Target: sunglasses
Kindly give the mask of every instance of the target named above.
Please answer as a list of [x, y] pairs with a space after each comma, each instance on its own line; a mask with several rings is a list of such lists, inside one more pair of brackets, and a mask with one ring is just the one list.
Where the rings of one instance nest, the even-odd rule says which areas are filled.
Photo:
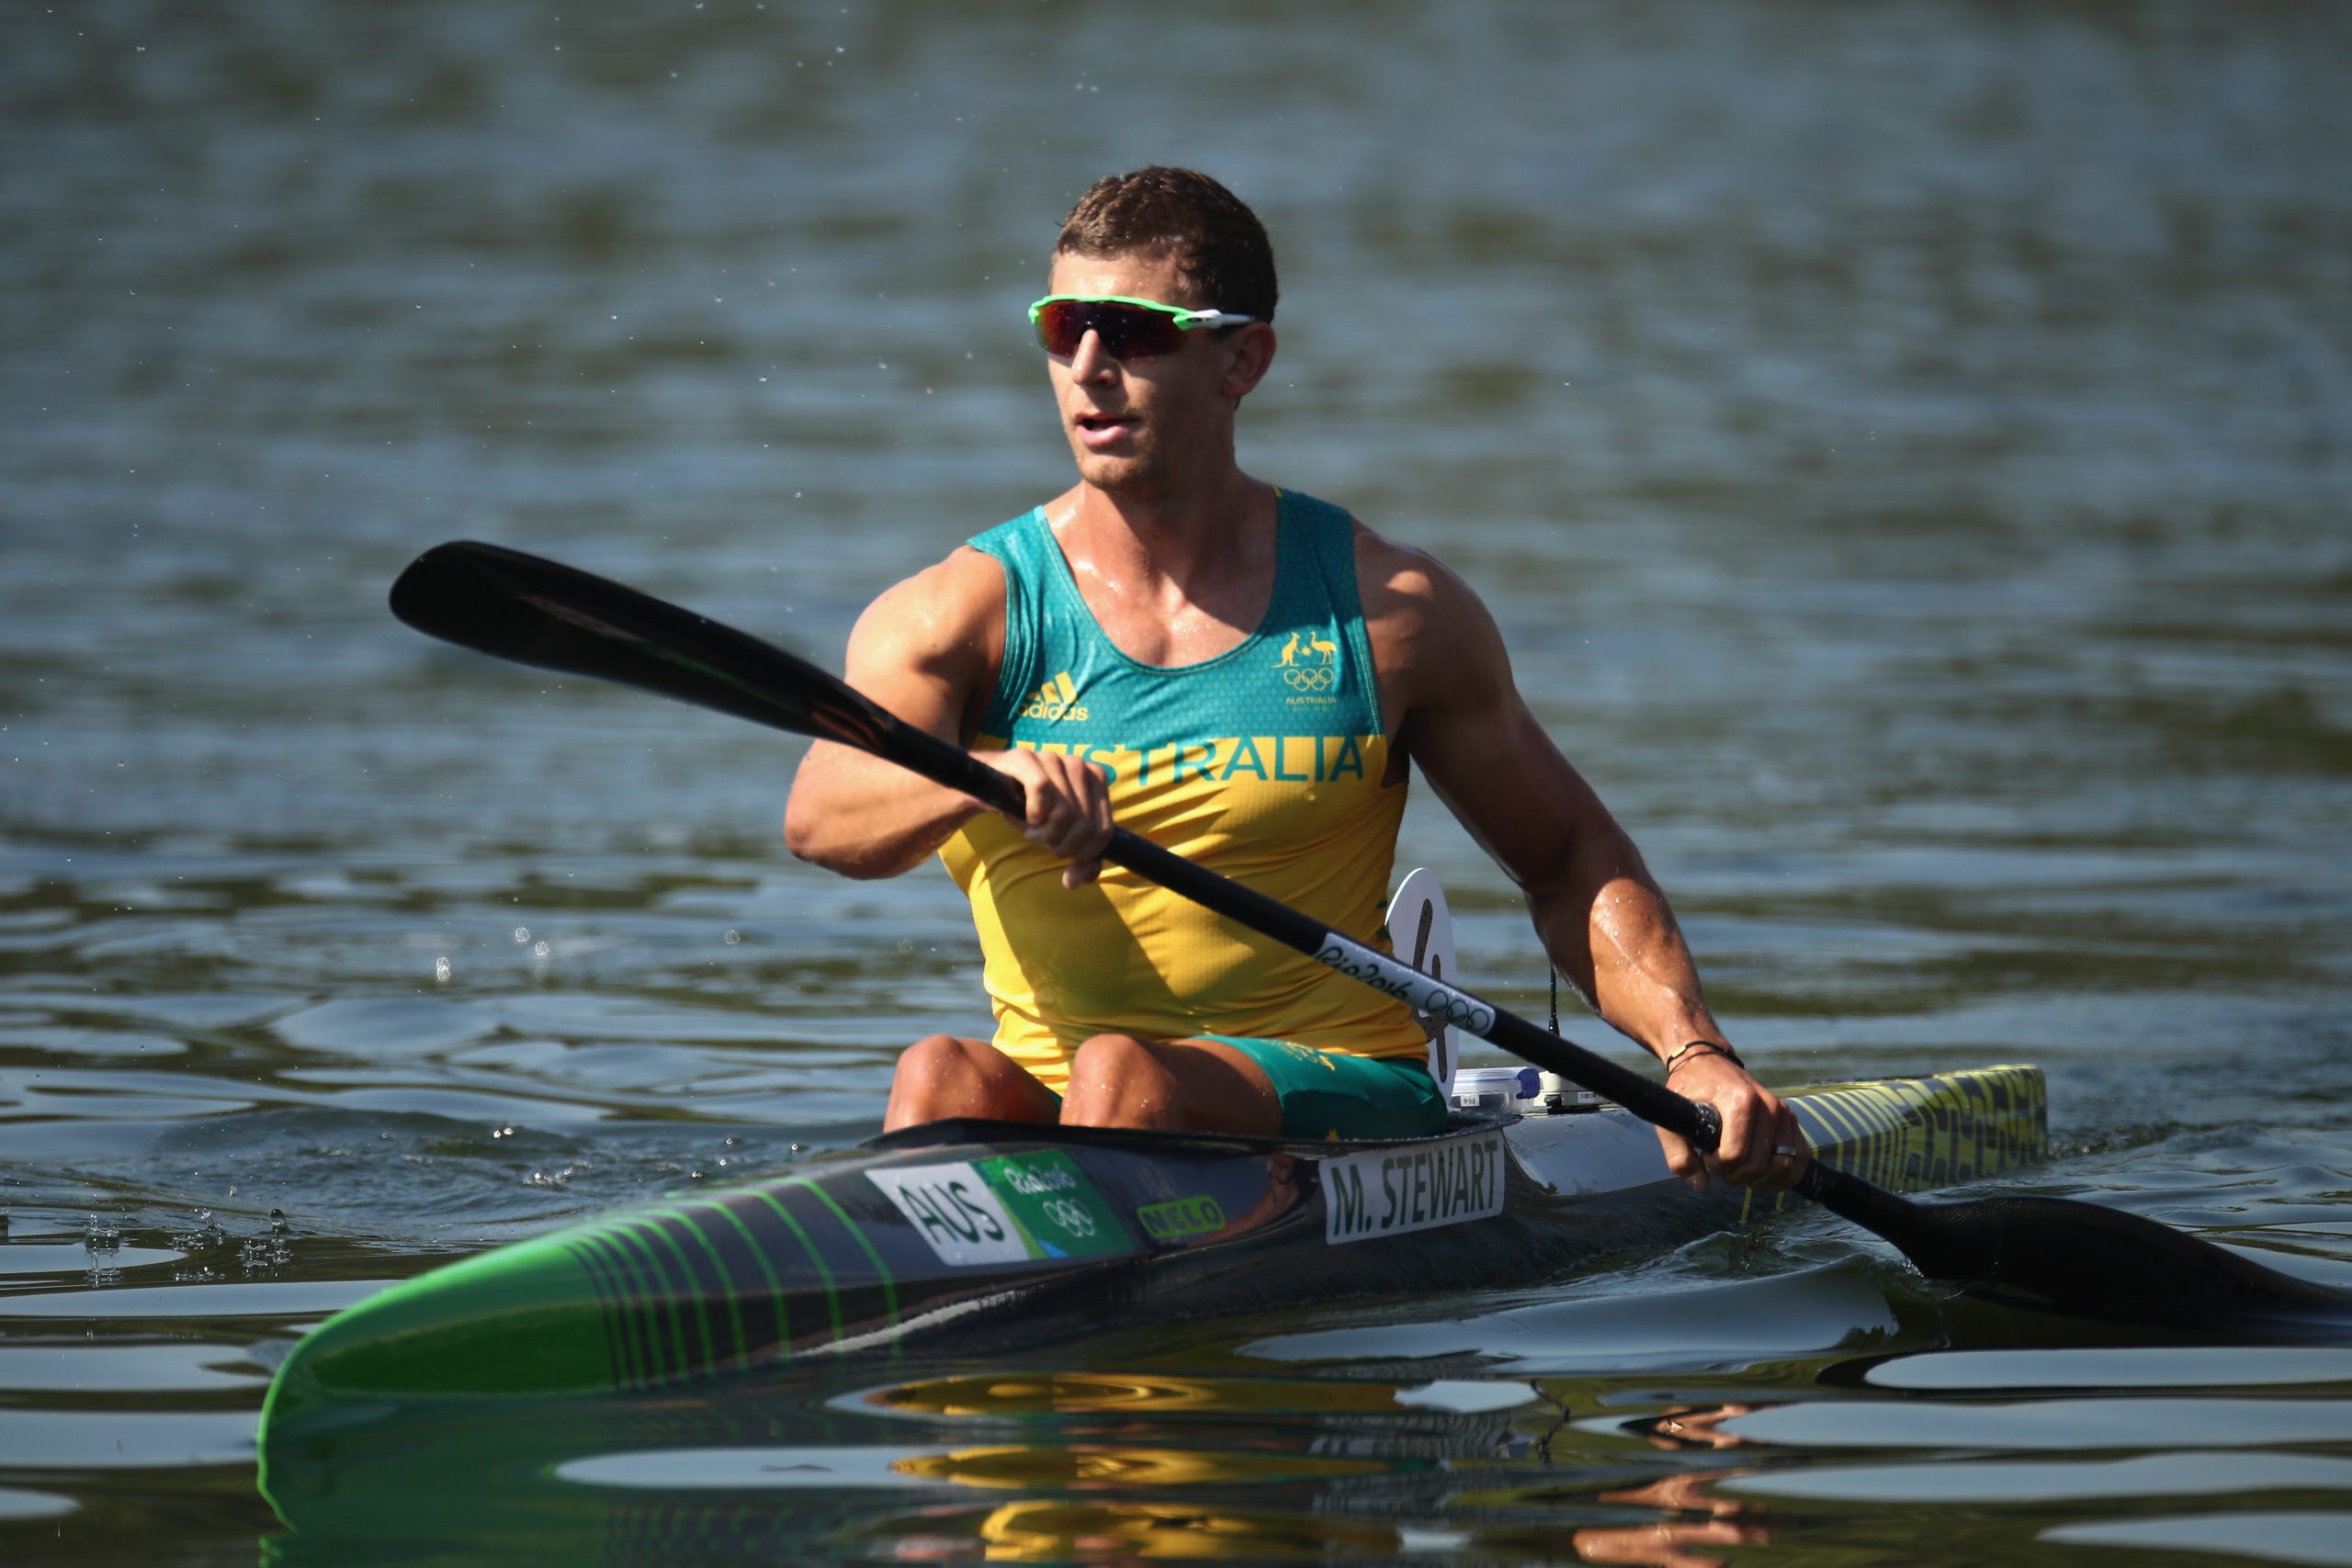
[[1041, 347], [1055, 357], [1072, 358], [1088, 332], [1096, 333], [1104, 351], [1120, 362], [1170, 354], [1182, 346], [1184, 332], [1202, 327], [1216, 329], [1250, 323], [1258, 317], [1216, 310], [1192, 310], [1136, 298], [1112, 296], [1050, 295], [1030, 306], [1029, 314]]

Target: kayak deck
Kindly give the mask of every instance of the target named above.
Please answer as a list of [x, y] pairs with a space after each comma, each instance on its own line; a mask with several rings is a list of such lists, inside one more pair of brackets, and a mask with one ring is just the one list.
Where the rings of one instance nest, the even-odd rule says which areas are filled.
[[[1299, 1300], [1533, 1281], [1580, 1262], [1672, 1245], [1746, 1218], [1758, 1201], [1722, 1184], [1695, 1195], [1668, 1174], [1653, 1131], [1623, 1112], [1605, 1110], [1528, 1116], [1460, 1115], [1442, 1135], [1398, 1143], [1302, 1143], [964, 1121], [926, 1123], [741, 1187], [684, 1194], [491, 1251], [408, 1280], [334, 1316], [299, 1344], [277, 1372], [263, 1413], [263, 1441], [390, 1401], [627, 1391], [804, 1356], [890, 1352], [952, 1324], [966, 1349], [982, 1337], [1035, 1337], [1082, 1315], [1201, 1314]], [[2046, 1090], [2038, 1067], [2002, 1066], [1804, 1090], [1787, 1095], [1820, 1157], [1900, 1191], [1965, 1184], [2041, 1157], [2046, 1143]]]

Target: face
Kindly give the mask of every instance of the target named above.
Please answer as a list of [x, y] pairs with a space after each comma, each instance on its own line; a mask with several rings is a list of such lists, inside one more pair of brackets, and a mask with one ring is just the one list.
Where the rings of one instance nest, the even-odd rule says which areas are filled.
[[[1162, 355], [1123, 361], [1114, 359], [1090, 333], [1069, 360], [1047, 355], [1049, 379], [1082, 480], [1116, 497], [1144, 499], [1174, 490], [1231, 460], [1233, 408], [1262, 375], [1272, 346], [1271, 327], [1252, 325], [1221, 334], [1206, 328], [1184, 333], [1181, 348]], [[1132, 253], [1105, 257], [1064, 254], [1055, 257], [1047, 289], [1055, 294], [1118, 295], [1194, 308], [1216, 308], [1221, 302], [1197, 299], [1183, 280], [1174, 254]]]

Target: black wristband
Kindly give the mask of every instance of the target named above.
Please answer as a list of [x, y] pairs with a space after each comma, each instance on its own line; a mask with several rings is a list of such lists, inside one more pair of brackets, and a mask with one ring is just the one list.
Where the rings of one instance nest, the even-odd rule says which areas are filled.
[[1663, 1059], [1665, 1070], [1668, 1076], [1681, 1058], [1691, 1052], [1701, 1050], [1724, 1057], [1745, 1071], [1747, 1066], [1736, 1050], [1726, 1043], [1704, 1040], [1694, 1040], [1684, 1044]]

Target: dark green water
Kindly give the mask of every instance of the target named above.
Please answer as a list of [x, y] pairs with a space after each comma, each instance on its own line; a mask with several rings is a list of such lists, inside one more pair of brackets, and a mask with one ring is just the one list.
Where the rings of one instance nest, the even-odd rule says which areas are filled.
[[[1164, 16], [1080, 6], [418, 4], [27, 5], [0, 18], [0, 1515], [7, 1562], [1406, 1559], [1436, 1562], [2352, 1562], [2352, 1349], [2187, 1344], [1956, 1301], [1820, 1215], [1531, 1292], [1370, 1303], [1091, 1337], [1012, 1363], [933, 1357], [605, 1408], [452, 1416], [355, 1449], [335, 1505], [289, 1534], [255, 1491], [252, 1431], [268, 1367], [305, 1325], [382, 1280], [662, 1190], [764, 1168], [870, 1134], [899, 1043], [981, 1024], [969, 924], [943, 874], [852, 886], [791, 863], [775, 834], [793, 745], [639, 696], [541, 679], [425, 644], [382, 612], [391, 575], [429, 543], [477, 536], [562, 556], [830, 659], [878, 588], [1068, 482], [1023, 308], [1066, 205], [1099, 172], [1161, 159], [1216, 171], [1267, 216], [1283, 262], [1282, 358], [1245, 418], [1245, 462], [1442, 556], [1495, 607], [1537, 711], [1638, 835], [1688, 923], [1720, 1012], [1768, 1074], [1792, 1080], [2030, 1058], [2050, 1069], [2058, 1156], [2020, 1185], [2123, 1206], [2352, 1285], [2352, 17], [2314, 6], [1219, 6]], [[1542, 960], [1502, 878], [1426, 798], [1403, 849], [1449, 883], [1472, 984], [1540, 1014]]]

